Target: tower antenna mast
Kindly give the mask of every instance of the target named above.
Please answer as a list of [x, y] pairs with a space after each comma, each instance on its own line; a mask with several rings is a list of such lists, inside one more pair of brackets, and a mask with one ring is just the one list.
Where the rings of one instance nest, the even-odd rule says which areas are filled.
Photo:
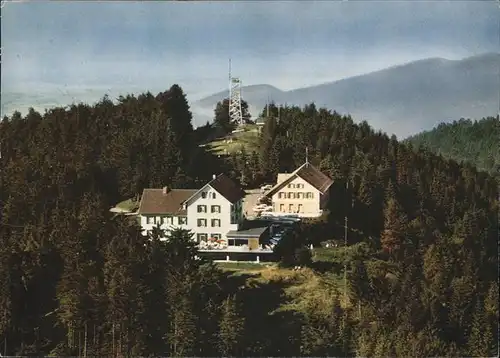
[[229, 116], [232, 123], [236, 123], [238, 125], [242, 125], [243, 121], [241, 103], [241, 80], [236, 77], [232, 77], [231, 68], [231, 59], [229, 59]]
[[231, 58], [229, 58], [229, 84], [230, 98], [231, 96], [231, 77], [232, 79], [231, 74]]

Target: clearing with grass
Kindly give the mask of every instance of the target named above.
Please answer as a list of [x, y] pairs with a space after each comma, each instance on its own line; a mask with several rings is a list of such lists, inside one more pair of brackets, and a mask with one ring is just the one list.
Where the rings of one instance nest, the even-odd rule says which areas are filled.
[[259, 142], [259, 129], [258, 125], [248, 124], [243, 126], [241, 132], [236, 132], [228, 134], [227, 136], [213, 141], [205, 145], [212, 153], [220, 155], [228, 155], [240, 152], [243, 147], [245, 151], [249, 152], [257, 149]]

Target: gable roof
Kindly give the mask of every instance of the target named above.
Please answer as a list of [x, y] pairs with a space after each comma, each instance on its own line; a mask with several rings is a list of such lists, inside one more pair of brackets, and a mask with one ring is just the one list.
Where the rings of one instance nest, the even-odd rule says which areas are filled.
[[223, 196], [232, 203], [236, 202], [242, 198], [246, 195], [245, 191], [241, 187], [241, 186], [237, 184], [232, 180], [225, 175], [221, 174], [207, 184], [209, 185]]
[[297, 176], [303, 179], [323, 194], [327, 193], [326, 192], [333, 183], [333, 180], [309, 163], [306, 162], [292, 173], [284, 180], [280, 182], [278, 179], [278, 183], [265, 194], [266, 196], [270, 196], [293, 180]]
[[188, 198], [185, 200], [188, 201], [189, 200], [208, 186], [210, 186], [230, 202], [234, 203], [246, 195], [245, 191], [237, 184], [232, 180], [223, 174], [219, 174], [219, 175], [203, 186], [203, 187], [196, 191]]
[[197, 192], [197, 190], [187, 189], [171, 189], [165, 194], [163, 193], [163, 189], [144, 189], [139, 207], [138, 214], [160, 214], [183, 215], [187, 215], [186, 210], [184, 210], [182, 206], [183, 202]]

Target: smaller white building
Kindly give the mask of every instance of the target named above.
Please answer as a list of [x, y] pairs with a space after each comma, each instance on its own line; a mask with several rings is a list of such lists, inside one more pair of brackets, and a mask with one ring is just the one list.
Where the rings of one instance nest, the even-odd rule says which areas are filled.
[[192, 223], [188, 222], [187, 209], [183, 202], [197, 192], [196, 190], [186, 189], [172, 189], [165, 187], [162, 189], [144, 189], [141, 199], [138, 211], [138, 215], [140, 219], [140, 223], [144, 234], [148, 234], [154, 227], [160, 225], [160, 228], [168, 232], [173, 229], [178, 228], [189, 230]]

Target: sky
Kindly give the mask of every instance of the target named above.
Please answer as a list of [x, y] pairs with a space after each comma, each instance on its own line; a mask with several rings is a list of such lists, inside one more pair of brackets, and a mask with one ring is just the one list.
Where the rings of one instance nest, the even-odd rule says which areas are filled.
[[285, 90], [328, 82], [428, 57], [458, 59], [487, 52], [499, 52], [499, 4], [492, 1], [382, 1], [287, 1], [159, 2], [37, 1], [33, 2], [7, 2], [2, 10], [1, 32], [2, 52], [2, 113], [17, 98], [38, 98], [43, 95], [55, 97], [67, 96], [84, 101], [93, 96], [101, 97], [105, 94], [138, 93], [149, 90], [154, 93], [165, 90], [176, 82], [183, 88], [190, 102], [228, 87], [228, 58], [232, 59], [233, 74], [240, 77], [244, 85], [269, 84]]

